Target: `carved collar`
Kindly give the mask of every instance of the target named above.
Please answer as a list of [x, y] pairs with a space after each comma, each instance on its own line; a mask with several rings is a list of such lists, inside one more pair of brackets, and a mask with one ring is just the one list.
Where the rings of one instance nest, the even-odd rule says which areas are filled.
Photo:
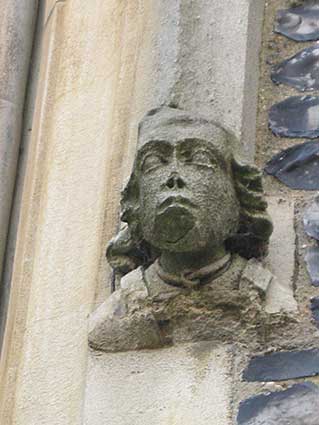
[[158, 275], [161, 280], [167, 284], [172, 286], [185, 288], [190, 289], [197, 289], [206, 284], [211, 283], [215, 279], [225, 272], [229, 267], [231, 263], [231, 255], [227, 253], [224, 257], [214, 263], [195, 271], [186, 271], [178, 275], [165, 272], [162, 268], [158, 259], [155, 263], [155, 268]]

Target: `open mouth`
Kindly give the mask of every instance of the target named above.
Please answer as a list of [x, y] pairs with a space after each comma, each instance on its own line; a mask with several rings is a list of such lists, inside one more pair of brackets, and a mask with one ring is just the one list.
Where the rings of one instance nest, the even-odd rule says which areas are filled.
[[176, 195], [178, 196], [170, 196], [163, 201], [159, 206], [159, 211], [161, 212], [165, 210], [166, 208], [174, 206], [179, 206], [196, 208], [196, 206], [193, 202], [186, 198], [180, 195]]

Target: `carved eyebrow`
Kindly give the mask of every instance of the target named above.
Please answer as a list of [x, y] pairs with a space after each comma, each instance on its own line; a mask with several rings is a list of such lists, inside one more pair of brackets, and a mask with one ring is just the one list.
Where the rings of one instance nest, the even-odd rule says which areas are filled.
[[165, 149], [166, 150], [172, 151], [174, 148], [169, 142], [160, 140], [153, 140], [148, 142], [141, 148], [141, 149], [138, 153], [138, 161], [140, 161], [148, 154], [153, 150], [156, 152], [160, 153], [164, 153]]
[[169, 142], [162, 140], [152, 140], [148, 142], [138, 151], [137, 158], [137, 165], [140, 170], [147, 156], [149, 156], [152, 152], [152, 151], [156, 154], [164, 155], [166, 156], [171, 152], [172, 152], [174, 148]]
[[200, 139], [192, 138], [188, 138], [190, 139], [184, 139], [179, 142], [178, 143], [177, 147], [178, 149], [191, 148], [195, 151], [199, 149], [204, 148], [208, 150], [213, 157], [217, 159], [217, 161], [225, 167], [226, 167], [226, 160], [222, 154], [216, 147], [204, 140]]

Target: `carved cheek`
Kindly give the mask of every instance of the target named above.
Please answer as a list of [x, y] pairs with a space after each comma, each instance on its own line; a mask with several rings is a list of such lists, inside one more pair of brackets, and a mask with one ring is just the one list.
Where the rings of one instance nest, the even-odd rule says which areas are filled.
[[157, 194], [159, 193], [161, 180], [158, 175], [158, 172], [153, 172], [143, 177], [140, 182], [140, 201], [143, 208], [151, 209], [156, 203]]
[[186, 179], [190, 182], [191, 186], [198, 190], [202, 190], [200, 189], [208, 185], [212, 186], [212, 189], [217, 183], [218, 185], [218, 179], [214, 170], [210, 168], [206, 167], [191, 166], [193, 167], [189, 167], [189, 168], [185, 174]]

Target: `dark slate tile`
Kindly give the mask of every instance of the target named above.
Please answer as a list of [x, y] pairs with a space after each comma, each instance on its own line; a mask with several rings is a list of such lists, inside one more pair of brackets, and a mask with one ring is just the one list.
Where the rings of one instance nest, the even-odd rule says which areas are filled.
[[319, 141], [311, 141], [296, 145], [277, 154], [266, 164], [265, 171], [269, 174], [275, 177], [292, 189], [305, 190], [319, 190]]
[[319, 287], [319, 247], [317, 246], [313, 246], [315, 247], [308, 248], [306, 252], [305, 259], [307, 267], [308, 272], [310, 276], [313, 286], [318, 287]]
[[276, 136], [298, 138], [319, 138], [319, 97], [313, 96], [292, 96], [272, 106], [269, 112], [269, 127]]
[[248, 399], [242, 402], [239, 407], [239, 412], [237, 418], [238, 425], [318, 425], [319, 421], [318, 417], [319, 407], [319, 388], [314, 384], [306, 382], [297, 384], [283, 391], [259, 395]]
[[247, 381], [269, 382], [301, 378], [319, 375], [319, 349], [312, 349], [310, 350], [297, 351], [277, 352], [263, 356], [258, 356], [251, 359], [249, 364], [243, 374], [243, 379]]
[[271, 75], [272, 80], [277, 84], [285, 84], [293, 87], [301, 91], [311, 91], [319, 89], [319, 45], [315, 45], [303, 50], [292, 57], [282, 62], [273, 68]]
[[315, 323], [318, 329], [319, 327], [319, 297], [315, 297], [311, 299], [311, 303], [310, 307], [312, 312], [312, 316]]
[[274, 31], [296, 41], [304, 41], [319, 40], [319, 0], [305, 0], [303, 5], [285, 10], [278, 11], [275, 24]]
[[309, 236], [317, 240], [319, 240], [319, 197], [317, 197], [306, 210], [304, 214], [303, 220], [305, 231]]

